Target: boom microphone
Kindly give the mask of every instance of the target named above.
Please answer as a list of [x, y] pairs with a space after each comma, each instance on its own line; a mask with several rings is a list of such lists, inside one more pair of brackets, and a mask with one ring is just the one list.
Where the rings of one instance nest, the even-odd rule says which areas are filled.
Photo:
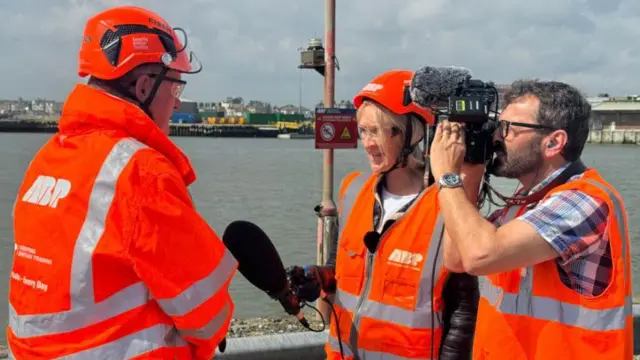
[[280, 257], [272, 242], [263, 230], [253, 223], [246, 221], [235, 221], [228, 225], [223, 234], [222, 241], [238, 262], [238, 271], [253, 285], [266, 293], [272, 298], [278, 300], [288, 314], [296, 316], [299, 322], [304, 326], [309, 328], [308, 322], [300, 311], [301, 307], [297, 298], [292, 294], [286, 272]]
[[470, 80], [472, 76], [470, 70], [463, 67], [431, 67], [427, 66], [420, 69], [415, 72], [410, 85], [410, 93], [412, 101], [423, 107], [428, 108], [441, 104], [446, 104], [450, 96], [455, 95], [458, 89]]

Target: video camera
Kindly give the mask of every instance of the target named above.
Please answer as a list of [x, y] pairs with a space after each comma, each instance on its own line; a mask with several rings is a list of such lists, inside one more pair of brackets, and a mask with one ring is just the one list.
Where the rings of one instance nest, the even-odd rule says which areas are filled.
[[414, 76], [409, 90], [411, 98], [418, 105], [432, 109], [437, 121], [446, 120], [465, 124], [465, 130], [466, 150], [465, 161], [469, 163], [478, 164], [484, 163], [493, 157], [493, 135], [498, 126], [496, 119], [498, 112], [498, 92], [493, 82], [486, 82], [476, 79], [472, 79], [469, 71], [463, 68], [440, 68], [426, 67], [417, 71]]

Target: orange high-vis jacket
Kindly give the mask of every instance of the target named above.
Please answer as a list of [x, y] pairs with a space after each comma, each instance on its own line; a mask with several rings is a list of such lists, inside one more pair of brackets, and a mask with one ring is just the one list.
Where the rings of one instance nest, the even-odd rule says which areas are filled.
[[346, 177], [341, 190], [340, 231], [336, 262], [336, 278], [337, 288], [334, 305], [339, 322], [332, 321], [328, 340], [325, 346], [328, 360], [341, 360], [340, 343], [347, 360], [355, 359], [354, 354], [358, 354], [358, 359], [438, 359], [442, 333], [443, 304], [442, 293], [448, 274], [438, 253], [440, 241], [444, 232], [443, 219], [439, 214], [436, 186], [424, 190], [401, 218], [392, 225], [382, 235], [375, 255], [370, 254], [364, 244], [363, 239], [366, 233], [373, 230], [372, 223], [377, 176], [352, 173]]
[[[627, 218], [621, 196], [593, 169], [589, 169], [580, 178], [554, 188], [547, 196], [566, 190], [577, 190], [606, 201], [610, 212], [608, 232], [613, 265], [610, 284], [602, 294], [595, 297], [584, 296], [570, 289], [561, 281], [555, 260], [550, 260], [530, 267], [488, 276], [484, 279], [478, 313], [473, 353], [473, 358], [479, 360], [508, 359], [519, 360], [576, 359], [612, 360], [633, 359], [633, 349], [632, 286], [631, 282], [630, 245]], [[505, 221], [509, 221], [525, 211], [525, 207], [514, 206], [505, 210]]]
[[147, 115], [134, 105], [85, 85], [78, 85], [66, 101], [59, 124], [59, 132], [43, 145], [28, 167], [14, 206], [15, 247], [9, 292], [10, 310], [7, 333], [10, 352], [15, 358], [124, 359], [168, 358], [173, 359], [212, 359], [217, 346], [226, 334], [234, 307], [227, 288], [238, 264], [216, 234], [195, 210], [187, 188], [196, 178], [187, 158], [153, 122]]

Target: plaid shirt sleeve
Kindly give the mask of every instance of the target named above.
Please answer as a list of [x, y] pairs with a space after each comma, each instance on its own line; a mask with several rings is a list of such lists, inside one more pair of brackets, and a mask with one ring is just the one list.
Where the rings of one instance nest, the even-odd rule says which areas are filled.
[[563, 280], [568, 281], [571, 288], [583, 294], [596, 295], [604, 291], [609, 282], [611, 266], [611, 261], [607, 230], [609, 211], [608, 207], [602, 199], [596, 198], [576, 190], [568, 190], [554, 194], [534, 208], [521, 215], [518, 219], [528, 223], [557, 251], [560, 257], [558, 264], [564, 272]]

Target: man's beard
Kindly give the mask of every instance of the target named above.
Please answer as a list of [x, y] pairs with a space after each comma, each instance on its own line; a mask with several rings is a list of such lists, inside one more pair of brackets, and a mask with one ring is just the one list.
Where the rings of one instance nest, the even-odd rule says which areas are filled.
[[543, 159], [539, 141], [533, 139], [529, 145], [523, 149], [506, 151], [504, 144], [502, 142], [494, 144], [496, 150], [496, 154], [491, 167], [491, 173], [496, 176], [500, 177], [516, 179], [528, 174], [538, 171], [542, 165]]

